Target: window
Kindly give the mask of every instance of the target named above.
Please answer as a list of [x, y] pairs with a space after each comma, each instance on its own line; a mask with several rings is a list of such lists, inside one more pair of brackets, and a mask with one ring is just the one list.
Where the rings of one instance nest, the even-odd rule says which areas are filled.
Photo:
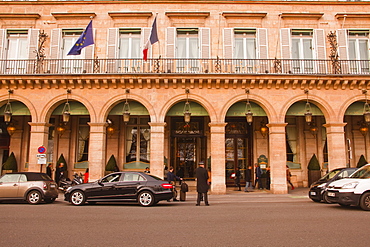
[[235, 60], [235, 66], [236, 72], [253, 72], [253, 68], [255, 67], [255, 62], [257, 61], [251, 60], [244, 60], [247, 59], [256, 59], [256, 29], [234, 29], [234, 50], [233, 59], [244, 59], [242, 60]]
[[100, 181], [103, 183], [116, 182], [120, 181], [121, 174], [114, 173], [116, 174], [111, 174], [105, 177]]
[[127, 151], [126, 158], [126, 162], [140, 161], [148, 163], [150, 162], [150, 128], [148, 124], [150, 118], [144, 117], [143, 118], [137, 117], [130, 117], [130, 121], [127, 125], [126, 130], [126, 145]]
[[287, 161], [298, 163], [297, 150], [297, 136], [296, 119], [294, 118], [286, 118], [286, 120], [288, 123], [288, 125], [286, 127], [286, 145]]
[[141, 31], [140, 27], [135, 29], [120, 29], [119, 32], [119, 48], [118, 46], [119, 52], [119, 58], [141, 58], [140, 49]]
[[67, 55], [76, 42], [78, 38], [79, 38], [83, 31], [82, 29], [64, 29], [62, 32], [61, 58], [63, 59], [63, 63], [62, 68], [63, 72], [68, 73], [82, 73], [83, 67], [83, 61], [80, 60], [76, 61], [72, 61], [75, 59], [81, 59], [81, 56], [84, 56], [85, 49], [82, 49], [82, 50], [81, 55], [73, 55]]
[[[176, 53], [176, 57], [182, 59], [192, 59], [199, 58], [199, 47], [198, 30], [197, 28], [189, 29], [185, 29], [177, 28], [177, 40]], [[188, 71], [192, 71], [196, 72], [199, 68], [199, 64], [197, 60], [179, 60], [177, 66], [177, 71], [180, 72]]]
[[369, 60], [369, 30], [349, 30], [348, 33], [348, 51], [349, 59], [352, 60], [365, 60], [367, 61], [350, 61], [350, 66], [351, 72], [369, 72], [369, 63], [367, 60]]
[[19, 179], [21, 175], [19, 174], [8, 174], [4, 175], [4, 176], [0, 178], [0, 182], [5, 183], [18, 183]]
[[78, 134], [78, 145], [77, 162], [89, 161], [88, 160], [88, 154], [89, 146], [88, 148], [89, 140], [90, 128], [88, 124], [88, 122], [91, 120], [88, 118], [80, 118], [79, 120], [79, 124], [78, 129], [79, 127]]
[[[291, 33], [292, 51], [291, 49], [293, 59], [313, 59], [313, 31], [311, 30], [295, 30], [293, 29]], [[293, 72], [305, 72], [303, 73], [312, 72], [313, 70], [313, 63], [312, 61], [308, 61], [302, 60], [304, 61], [293, 61]]]
[[137, 173], [125, 173], [124, 176], [124, 182], [135, 181], [145, 181], [145, 180], [142, 176]]
[[6, 59], [8, 60], [6, 66], [6, 73], [26, 73], [26, 65], [25, 61], [8, 61], [11, 60], [23, 60], [28, 58], [28, 30], [7, 30], [7, 40]]

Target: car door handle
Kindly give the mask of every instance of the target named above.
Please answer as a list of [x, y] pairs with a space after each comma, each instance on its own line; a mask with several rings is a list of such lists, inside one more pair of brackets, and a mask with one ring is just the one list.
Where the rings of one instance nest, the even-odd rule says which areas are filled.
[[13, 184], [14, 187], [19, 185], [17, 185], [17, 184]]

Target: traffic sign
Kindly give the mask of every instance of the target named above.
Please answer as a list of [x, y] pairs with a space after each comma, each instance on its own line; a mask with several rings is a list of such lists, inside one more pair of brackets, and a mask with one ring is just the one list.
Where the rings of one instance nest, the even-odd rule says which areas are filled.
[[46, 148], [44, 146], [40, 146], [39, 148], [38, 146], [38, 153], [43, 154], [46, 152]]

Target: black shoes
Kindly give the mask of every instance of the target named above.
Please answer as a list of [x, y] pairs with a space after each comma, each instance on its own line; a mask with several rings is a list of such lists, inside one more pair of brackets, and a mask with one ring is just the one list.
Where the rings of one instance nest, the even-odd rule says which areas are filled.
[[200, 204], [196, 204], [196, 206], [200, 206]]
[[174, 199], [172, 200], [174, 201], [178, 201], [180, 200]]

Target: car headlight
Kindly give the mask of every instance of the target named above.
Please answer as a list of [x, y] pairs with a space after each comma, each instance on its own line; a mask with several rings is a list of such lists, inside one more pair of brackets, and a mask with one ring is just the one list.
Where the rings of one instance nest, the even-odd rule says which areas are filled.
[[352, 189], [356, 188], [356, 187], [358, 184], [358, 182], [352, 182], [350, 183], [344, 184], [342, 187], [342, 189]]

